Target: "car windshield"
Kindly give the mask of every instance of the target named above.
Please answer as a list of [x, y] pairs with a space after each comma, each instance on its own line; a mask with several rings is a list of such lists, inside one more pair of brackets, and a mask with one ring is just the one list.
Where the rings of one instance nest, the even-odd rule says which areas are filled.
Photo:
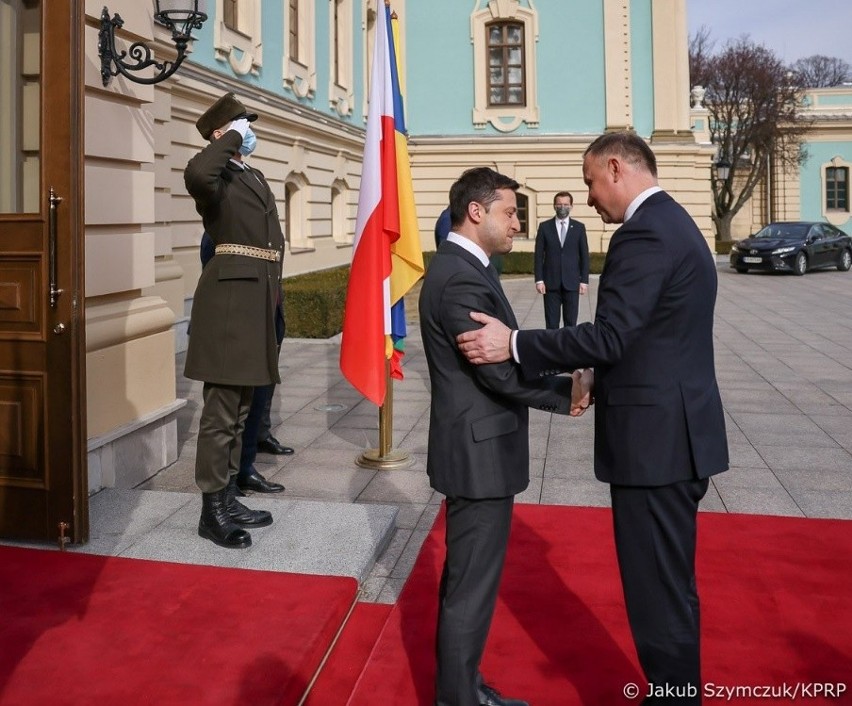
[[811, 226], [810, 224], [794, 223], [775, 223], [766, 226], [753, 236], [754, 238], [775, 239], [804, 239], [806, 236]]

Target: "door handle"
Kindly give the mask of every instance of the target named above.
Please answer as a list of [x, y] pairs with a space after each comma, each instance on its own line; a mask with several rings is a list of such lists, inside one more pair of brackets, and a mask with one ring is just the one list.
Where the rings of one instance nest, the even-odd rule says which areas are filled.
[[51, 308], [55, 308], [57, 304], [57, 300], [64, 290], [57, 287], [57, 259], [56, 255], [57, 241], [57, 209], [63, 198], [55, 194], [55, 190], [51, 187], [49, 193], [49, 303]]

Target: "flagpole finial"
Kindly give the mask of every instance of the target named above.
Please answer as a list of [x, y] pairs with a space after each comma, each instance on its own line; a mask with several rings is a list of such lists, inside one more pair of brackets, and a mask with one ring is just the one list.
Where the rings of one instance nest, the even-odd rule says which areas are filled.
[[391, 14], [391, 19], [394, 20], [398, 20], [398, 16], [396, 12], [397, 11], [392, 11]]

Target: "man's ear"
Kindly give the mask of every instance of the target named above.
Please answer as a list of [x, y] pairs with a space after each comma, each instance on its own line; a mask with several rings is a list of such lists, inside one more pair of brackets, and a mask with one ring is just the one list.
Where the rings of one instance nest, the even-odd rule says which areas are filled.
[[615, 157], [610, 157], [607, 161], [607, 170], [611, 177], [613, 182], [619, 182], [623, 176], [623, 166], [619, 159]]
[[467, 209], [468, 216], [473, 223], [479, 223], [482, 221], [483, 215], [485, 211], [483, 205], [477, 202], [469, 202]]

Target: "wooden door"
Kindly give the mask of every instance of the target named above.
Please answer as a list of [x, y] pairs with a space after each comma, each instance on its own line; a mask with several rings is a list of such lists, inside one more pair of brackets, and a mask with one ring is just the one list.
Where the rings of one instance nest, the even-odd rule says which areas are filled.
[[83, 178], [82, 62], [84, 34], [82, 0], [0, 0], [0, 537], [55, 541], [63, 534], [78, 543], [88, 539], [85, 413], [85, 371], [82, 245]]

